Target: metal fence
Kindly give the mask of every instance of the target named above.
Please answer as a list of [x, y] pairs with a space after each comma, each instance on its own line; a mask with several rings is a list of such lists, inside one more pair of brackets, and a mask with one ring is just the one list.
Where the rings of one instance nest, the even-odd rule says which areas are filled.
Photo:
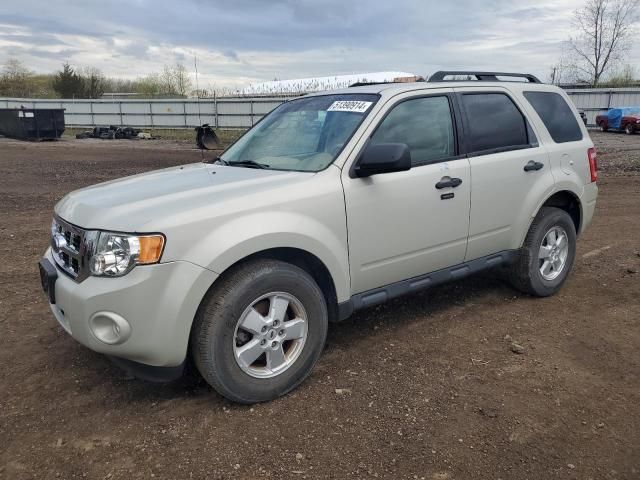
[[591, 126], [595, 125], [595, 118], [598, 114], [606, 112], [610, 108], [636, 106], [640, 106], [640, 88], [615, 88], [611, 89], [573, 89], [565, 90], [577, 108], [585, 112], [587, 117], [587, 123]]
[[[271, 110], [282, 103], [297, 96], [289, 97], [226, 97], [202, 99], [156, 99], [152, 100], [130, 99], [70, 100], [0, 98], [0, 108], [65, 108], [65, 123], [71, 127], [90, 127], [96, 125], [125, 125], [146, 128], [192, 128], [206, 122], [217, 128], [247, 128], [252, 126]], [[589, 125], [595, 125], [595, 116], [613, 107], [640, 106], [640, 88], [615, 88], [613, 89], [568, 89], [567, 93], [578, 109], [585, 111]]]
[[123, 125], [147, 128], [191, 128], [206, 123], [218, 128], [234, 129], [239, 128], [249, 128], [274, 108], [293, 97], [259, 97], [255, 98], [225, 97], [226, 98], [141, 100], [137, 99], [58, 100], [52, 99], [27, 99], [5, 98], [0, 99], [0, 108], [65, 108], [65, 124], [71, 127], [89, 127], [97, 125]]

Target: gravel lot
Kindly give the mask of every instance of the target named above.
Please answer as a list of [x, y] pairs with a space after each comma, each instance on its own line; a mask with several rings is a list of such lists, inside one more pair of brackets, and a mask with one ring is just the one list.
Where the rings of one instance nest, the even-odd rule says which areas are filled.
[[[327, 348], [311, 378], [287, 398], [247, 408], [227, 403], [194, 375], [169, 385], [155, 385], [128, 378], [107, 360], [77, 344], [56, 323], [40, 290], [36, 262], [47, 244], [52, 207], [67, 191], [116, 177], [199, 160], [201, 155], [188, 142], [65, 140], [54, 143], [26, 143], [0, 138], [0, 365], [0, 478], [112, 478], [309, 479], [321, 478], [460, 479], [640, 479], [640, 136], [594, 133], [601, 167], [600, 196], [594, 224], [579, 241], [575, 270], [562, 291], [552, 298], [535, 299], [520, 295], [490, 275], [477, 276], [364, 311], [343, 323], [331, 326]], [[512, 353], [511, 341], [524, 346], [523, 354]]]

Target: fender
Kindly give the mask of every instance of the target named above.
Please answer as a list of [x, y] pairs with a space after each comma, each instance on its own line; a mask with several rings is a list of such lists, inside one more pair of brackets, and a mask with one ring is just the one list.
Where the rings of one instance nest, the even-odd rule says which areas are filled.
[[[519, 246], [515, 248], [520, 248], [523, 244], [532, 222], [545, 203], [554, 195], [561, 192], [568, 192], [574, 196], [580, 210], [580, 218], [583, 219], [584, 217], [583, 207], [581, 199], [583, 194], [584, 189], [578, 189], [575, 183], [567, 180], [556, 182], [555, 187], [551, 192], [543, 197], [544, 199], [538, 203], [534, 209], [527, 218], [528, 222], [526, 229], [522, 229], [523, 233], [520, 239]], [[581, 221], [580, 229], [577, 233], [581, 233], [584, 225], [584, 221]]]
[[327, 268], [333, 280], [339, 302], [350, 298], [350, 278], [348, 268], [348, 256], [346, 238], [346, 228], [342, 222], [342, 228], [337, 233], [323, 223], [309, 216], [294, 212], [262, 211], [228, 219], [201, 239], [184, 255], [187, 259], [216, 273], [221, 274], [235, 263], [253, 254], [274, 248], [287, 247], [303, 250], [317, 257]]

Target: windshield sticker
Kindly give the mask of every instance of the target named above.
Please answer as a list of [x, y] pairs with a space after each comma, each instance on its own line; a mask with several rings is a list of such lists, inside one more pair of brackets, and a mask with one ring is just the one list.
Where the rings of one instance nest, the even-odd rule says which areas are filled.
[[333, 102], [331, 106], [326, 111], [343, 112], [350, 112], [363, 113], [371, 106], [373, 102], [363, 101], [356, 101], [345, 100], [341, 101], [337, 101]]

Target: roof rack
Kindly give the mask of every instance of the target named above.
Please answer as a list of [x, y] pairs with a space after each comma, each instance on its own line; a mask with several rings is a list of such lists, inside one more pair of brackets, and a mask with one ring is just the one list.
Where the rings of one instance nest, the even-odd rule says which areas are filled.
[[487, 72], [463, 71], [438, 71], [429, 78], [428, 82], [440, 82], [447, 81], [444, 77], [455, 76], [475, 77], [475, 80], [471, 79], [470, 81], [502, 81], [497, 78], [499, 77], [510, 77], [526, 79], [528, 83], [543, 83], [535, 76], [530, 74], [522, 73]]

